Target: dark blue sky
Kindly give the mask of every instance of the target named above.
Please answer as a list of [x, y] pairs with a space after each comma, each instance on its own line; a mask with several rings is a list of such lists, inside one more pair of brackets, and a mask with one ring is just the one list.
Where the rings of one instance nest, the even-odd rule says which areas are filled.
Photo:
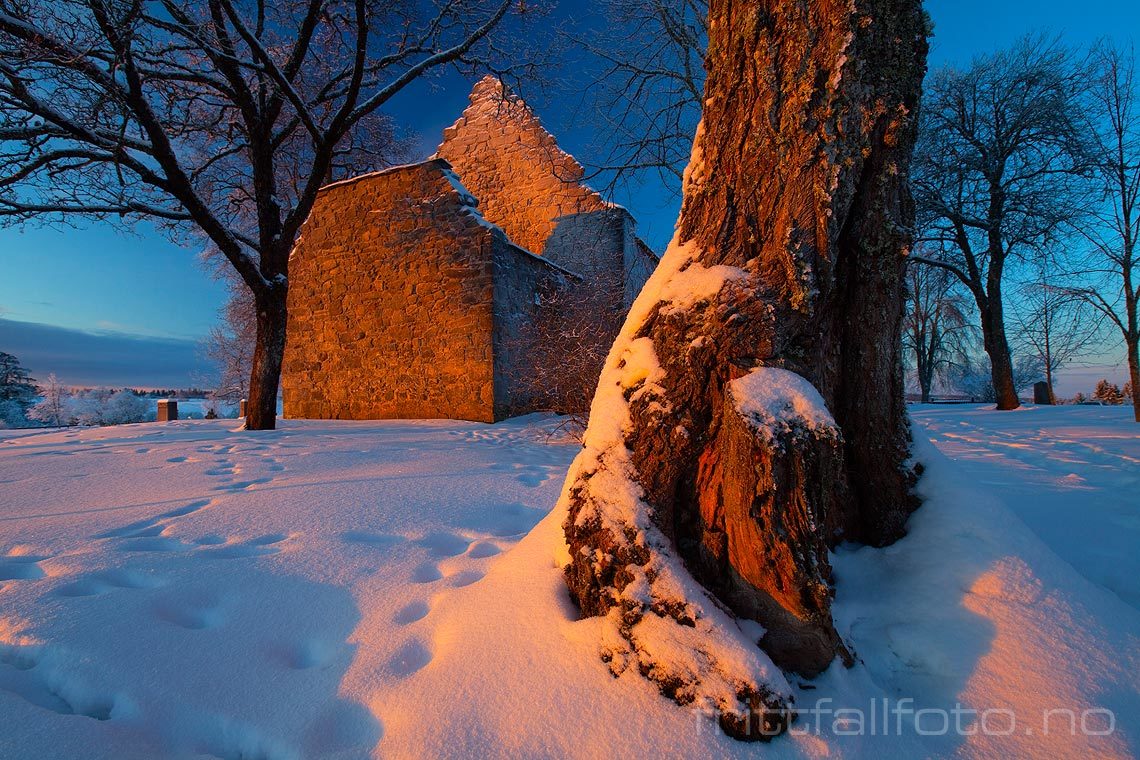
[[[30, 322], [81, 331], [96, 331], [112, 338], [160, 339], [154, 346], [169, 353], [170, 339], [197, 340], [210, 329], [226, 293], [198, 263], [198, 251], [176, 247], [148, 228], [129, 235], [99, 224], [77, 229], [0, 229], [0, 315], [9, 321], [0, 335], [0, 350], [12, 351], [19, 322]], [[1080, 4], [1059, 0], [928, 0], [927, 7], [936, 24], [930, 65], [969, 61], [973, 56], [1005, 46], [1029, 32], [1044, 31], [1062, 35], [1068, 43], [1082, 45], [1106, 36], [1128, 43], [1140, 28], [1140, 3], [1135, 0], [1087, 0]], [[433, 151], [441, 132], [464, 108], [470, 83], [451, 75], [397, 99], [390, 110], [407, 128], [415, 132], [424, 156]], [[661, 250], [670, 237], [679, 202], [667, 193], [648, 189], [614, 198], [633, 212], [647, 241]], [[547, 126], [571, 153], [580, 152], [590, 132], [565, 101], [552, 103], [535, 102], [536, 107]], [[118, 353], [121, 370], [103, 365], [98, 382], [167, 385], [180, 371], [164, 363], [160, 381], [146, 366], [146, 351]], [[41, 376], [55, 370], [66, 381], [77, 368], [56, 358], [67, 353], [48, 348], [26, 362]], [[563, 2], [559, 13], [590, 23], [596, 4]], [[84, 341], [67, 343], [71, 351], [83, 351]], [[57, 333], [39, 331], [35, 336], [45, 341]], [[1116, 364], [1116, 355], [1105, 357], [1104, 364]], [[195, 368], [185, 367], [187, 385]], [[125, 345], [145, 346], [146, 340]]]

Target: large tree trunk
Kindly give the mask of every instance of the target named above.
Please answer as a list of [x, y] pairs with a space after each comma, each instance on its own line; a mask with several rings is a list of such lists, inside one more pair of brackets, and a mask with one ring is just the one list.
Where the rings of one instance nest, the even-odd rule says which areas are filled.
[[[601, 655], [616, 674], [632, 665], [676, 701], [714, 709], [726, 731], [739, 738], [764, 738], [782, 730], [791, 718], [787, 682], [755, 650], [756, 638], [777, 666], [809, 676], [819, 673], [837, 656], [851, 660], [832, 623], [829, 548], [844, 538], [882, 546], [900, 537], [913, 507], [901, 365], [902, 273], [914, 216], [907, 181], [926, 51], [926, 30], [920, 0], [767, 0], [759, 3], [712, 0], [705, 113], [686, 178], [682, 213], [675, 241], [634, 306], [602, 373], [585, 442], [563, 492], [570, 592], [585, 615], [607, 616]], [[763, 637], [725, 615], [722, 607], [763, 625]]]
[[991, 363], [991, 377], [996, 399], [996, 409], [1001, 410], [1014, 410], [1020, 407], [1020, 401], [1017, 394], [1013, 375], [1012, 360], [1004, 324], [1004, 318], [1001, 308], [995, 309], [991, 297], [989, 308], [982, 312], [983, 344]]
[[276, 423], [277, 400], [286, 340], [287, 310], [287, 288], [284, 282], [276, 282], [268, 288], [255, 294], [256, 322], [256, 342], [253, 359], [245, 425], [248, 430], [274, 430]]
[[[927, 340], [924, 335], [922, 341], [915, 341], [919, 347], [916, 353], [916, 371], [920, 387], [920, 397], [921, 403], [930, 403], [933, 384], [934, 370], [934, 350], [927, 351]], [[937, 335], [929, 339], [931, 343], [937, 340]]]

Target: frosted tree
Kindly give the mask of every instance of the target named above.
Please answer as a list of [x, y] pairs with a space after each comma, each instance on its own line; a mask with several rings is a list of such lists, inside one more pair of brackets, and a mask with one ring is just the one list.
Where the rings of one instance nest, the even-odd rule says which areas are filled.
[[1092, 398], [1105, 404], [1112, 405], [1121, 405], [1124, 401], [1124, 395], [1118, 385], [1109, 382], [1107, 379], [1102, 379], [1097, 384], [1092, 395]]
[[238, 286], [231, 288], [230, 295], [220, 312], [220, 323], [211, 330], [203, 344], [204, 354], [218, 367], [218, 375], [210, 398], [236, 403], [249, 397], [249, 383], [257, 334], [256, 306], [250, 292]]
[[68, 421], [67, 410], [67, 402], [71, 395], [68, 389], [60, 383], [55, 374], [51, 373], [43, 385], [39, 387], [40, 400], [29, 409], [28, 414], [29, 418], [54, 427], [61, 427]]
[[674, 242], [634, 305], [606, 361], [595, 396], [583, 450], [572, 465], [560, 504], [569, 553], [566, 577], [571, 595], [584, 615], [604, 617], [599, 652], [614, 673], [639, 672], [675, 701], [713, 710], [727, 733], [745, 739], [765, 739], [784, 729], [790, 720], [789, 689], [778, 667], [812, 677], [838, 658], [852, 661], [832, 623], [829, 548], [844, 539], [882, 546], [899, 538], [914, 507], [909, 436], [904, 407], [900, 332], [904, 300], [903, 272], [913, 221], [908, 175], [925, 62], [928, 21], [918, 0], [867, 0], [856, 5], [774, 0], [760, 4], [717, 1], [710, 4], [705, 107], [684, 181], [683, 206]]
[[71, 395], [64, 403], [65, 417], [74, 424], [98, 426], [126, 424], [146, 421], [150, 414], [150, 402], [127, 389], [116, 391], [101, 389], [94, 389]]
[[945, 379], [952, 368], [963, 363], [969, 352], [976, 331], [970, 322], [967, 300], [958, 289], [956, 280], [946, 271], [912, 262], [907, 268], [907, 309], [903, 327], [903, 346], [912, 360], [923, 404], [930, 401], [935, 379]]

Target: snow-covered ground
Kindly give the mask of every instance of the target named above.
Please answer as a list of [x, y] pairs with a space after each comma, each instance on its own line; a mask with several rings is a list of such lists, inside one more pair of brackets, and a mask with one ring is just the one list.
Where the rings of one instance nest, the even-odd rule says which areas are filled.
[[837, 620], [862, 660], [854, 669], [833, 668], [811, 684], [795, 681], [800, 718], [792, 734], [767, 745], [743, 745], [724, 738], [711, 722], [660, 697], [635, 673], [614, 680], [597, 656], [599, 624], [577, 620], [559, 576], [564, 554], [555, 502], [576, 445], [547, 437], [556, 422], [535, 416], [493, 426], [454, 422], [287, 422], [275, 433], [238, 432], [232, 419], [14, 433], [0, 442], [0, 758], [574, 757], [692, 756], [851, 757], [1130, 757], [1140, 753], [1140, 432], [1122, 408], [1070, 407], [999, 414], [976, 407], [912, 407], [913, 415], [938, 448], [919, 437], [917, 454], [929, 467], [920, 487], [927, 498], [904, 540], [885, 550], [843, 547], [836, 553]]

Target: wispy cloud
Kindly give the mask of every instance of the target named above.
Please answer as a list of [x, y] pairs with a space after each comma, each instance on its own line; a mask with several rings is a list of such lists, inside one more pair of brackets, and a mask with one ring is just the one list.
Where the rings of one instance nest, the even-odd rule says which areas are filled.
[[34, 376], [41, 379], [54, 372], [67, 385], [100, 386], [181, 387], [199, 383], [212, 374], [212, 367], [200, 354], [199, 346], [193, 341], [109, 331], [101, 325], [96, 333], [37, 323], [0, 318], [0, 349], [18, 357]]

